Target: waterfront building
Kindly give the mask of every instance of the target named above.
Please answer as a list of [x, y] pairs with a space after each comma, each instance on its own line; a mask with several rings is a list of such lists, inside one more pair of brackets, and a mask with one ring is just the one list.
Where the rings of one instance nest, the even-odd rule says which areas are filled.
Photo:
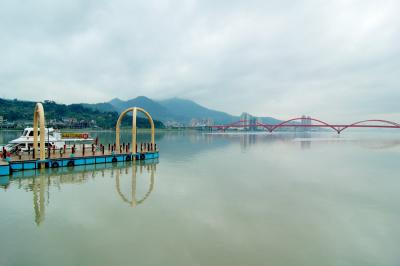
[[[302, 115], [301, 120], [301, 124], [304, 125], [311, 125], [312, 123], [311, 118], [310, 116]], [[300, 131], [306, 132], [304, 131], [309, 131], [312, 129], [309, 127], [302, 127], [302, 130]]]
[[243, 130], [255, 131], [259, 129], [260, 129], [260, 127], [255, 125], [257, 125], [257, 123], [261, 123], [261, 118], [254, 116], [246, 112], [243, 112], [240, 117], [240, 120], [243, 121], [242, 124], [247, 126], [243, 126]]
[[197, 119], [193, 118], [190, 123], [190, 126], [193, 127], [205, 127], [214, 125], [214, 123], [213, 119], [209, 118], [203, 119]]

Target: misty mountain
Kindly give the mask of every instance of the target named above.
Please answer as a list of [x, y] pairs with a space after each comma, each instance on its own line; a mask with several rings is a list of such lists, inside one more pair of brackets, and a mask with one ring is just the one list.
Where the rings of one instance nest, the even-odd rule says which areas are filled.
[[270, 117], [260, 117], [262, 123], [267, 124], [278, 124], [282, 122], [283, 121]]
[[[90, 104], [82, 104], [86, 107], [102, 111], [116, 111], [119, 113], [128, 108], [135, 106], [143, 108], [151, 114], [153, 118], [164, 122], [171, 121], [175, 121], [186, 125], [190, 124], [192, 119], [202, 120], [211, 118], [216, 124], [224, 124], [238, 121], [240, 119], [238, 116], [234, 116], [227, 113], [207, 108], [193, 101], [179, 98], [172, 98], [164, 100], [156, 101], [144, 96], [140, 96], [126, 101], [116, 98], [104, 103]], [[262, 117], [261, 119], [263, 123], [276, 124], [281, 121], [270, 117]]]
[[185, 124], [189, 124], [192, 119], [206, 119], [211, 118], [217, 123], [227, 123], [235, 121], [236, 117], [226, 113], [206, 108], [192, 101], [183, 99], [175, 98], [160, 101], [156, 101], [144, 96], [140, 96], [126, 101], [116, 98], [115, 98], [108, 102], [93, 104], [82, 104], [86, 107], [102, 111], [116, 111], [119, 113], [128, 108], [135, 106], [143, 108], [151, 114], [153, 118], [164, 122], [169, 121], [174, 121]]
[[234, 121], [238, 118], [224, 112], [209, 109], [198, 104], [190, 100], [183, 99], [177, 98], [172, 98], [170, 99], [164, 100], [157, 102], [159, 103], [168, 109], [170, 113], [174, 115], [174, 117], [178, 118], [185, 123], [189, 123], [191, 119], [206, 119], [211, 118], [214, 122], [219, 123], [229, 123]]
[[97, 110], [103, 112], [116, 112], [116, 110], [114, 106], [107, 102], [103, 103], [90, 104], [86, 103], [81, 103], [81, 105], [85, 107], [93, 110]]

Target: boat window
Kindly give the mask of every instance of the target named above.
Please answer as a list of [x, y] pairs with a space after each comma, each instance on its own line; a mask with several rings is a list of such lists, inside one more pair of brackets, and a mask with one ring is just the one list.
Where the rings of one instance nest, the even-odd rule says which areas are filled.
[[[30, 131], [29, 134], [29, 136], [33, 136], [34, 135], [34, 131]], [[38, 131], [38, 136], [40, 136], [40, 131]]]
[[26, 136], [28, 132], [27, 130], [24, 130], [22, 136]]

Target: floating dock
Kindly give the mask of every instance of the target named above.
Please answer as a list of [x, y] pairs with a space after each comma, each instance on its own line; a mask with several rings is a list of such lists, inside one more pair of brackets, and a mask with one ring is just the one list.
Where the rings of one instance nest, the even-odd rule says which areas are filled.
[[136, 160], [144, 160], [155, 159], [159, 158], [159, 151], [152, 151], [154, 152], [134, 153], [136, 154], [130, 153], [106, 154], [107, 155], [92, 155], [82, 156], [50, 158], [42, 160], [37, 159], [35, 160], [31, 159], [23, 160], [13, 160], [8, 162], [4, 161], [0, 162], [0, 176], [10, 175], [16, 172], [27, 170], [34, 170], [41, 169], [42, 165], [46, 168], [72, 167], [77, 166], [83, 165], [102, 164], [110, 164], [120, 162], [124, 162]]
[[[95, 149], [85, 155], [85, 147], [83, 146], [82, 152], [80, 157], [74, 150], [69, 155], [65, 154], [66, 150], [58, 155], [54, 149], [46, 148], [45, 143], [45, 122], [44, 109], [42, 103], [37, 103], [34, 111], [33, 128], [34, 132], [32, 158], [28, 152], [28, 156], [13, 156], [5, 158], [0, 162], [0, 176], [7, 176], [19, 171], [51, 168], [68, 167], [72, 169], [75, 166], [99, 164], [109, 164], [137, 160], [159, 159], [159, 153], [155, 143], [155, 129], [153, 120], [149, 113], [140, 107], [132, 107], [128, 108], [121, 113], [116, 124], [116, 140], [111, 151], [105, 153], [104, 146], [99, 154]], [[142, 149], [138, 152], [136, 137], [136, 124], [137, 112], [141, 112], [148, 118], [151, 128], [151, 143], [148, 143], [147, 148]], [[132, 141], [128, 146], [120, 145], [120, 126], [123, 118], [128, 112], [132, 112]], [[38, 143], [38, 137], [40, 137], [40, 143]], [[40, 124], [40, 133], [38, 126]], [[46, 157], [47, 150], [47, 159]]]

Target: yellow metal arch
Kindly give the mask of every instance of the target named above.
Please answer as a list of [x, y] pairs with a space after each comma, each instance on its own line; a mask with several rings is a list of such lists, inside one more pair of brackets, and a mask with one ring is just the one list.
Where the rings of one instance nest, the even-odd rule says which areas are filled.
[[136, 123], [137, 117], [137, 113], [138, 111], [144, 113], [148, 119], [150, 123], [151, 127], [151, 142], [154, 148], [155, 140], [155, 129], [153, 120], [149, 113], [142, 108], [138, 107], [130, 107], [132, 108], [128, 108], [121, 113], [117, 121], [116, 126], [116, 145], [117, 149], [119, 148], [120, 144], [120, 126], [123, 118], [127, 113], [132, 111], [133, 112], [132, 119], [132, 135], [131, 148], [131, 152], [135, 153], [136, 149], [137, 130]]
[[35, 158], [37, 158], [38, 136], [38, 121], [40, 125], [40, 160], [44, 160], [45, 158], [45, 122], [44, 109], [42, 104], [41, 103], [37, 103], [35, 107], [34, 114], [33, 126], [34, 132], [34, 140], [33, 147], [35, 155]]

